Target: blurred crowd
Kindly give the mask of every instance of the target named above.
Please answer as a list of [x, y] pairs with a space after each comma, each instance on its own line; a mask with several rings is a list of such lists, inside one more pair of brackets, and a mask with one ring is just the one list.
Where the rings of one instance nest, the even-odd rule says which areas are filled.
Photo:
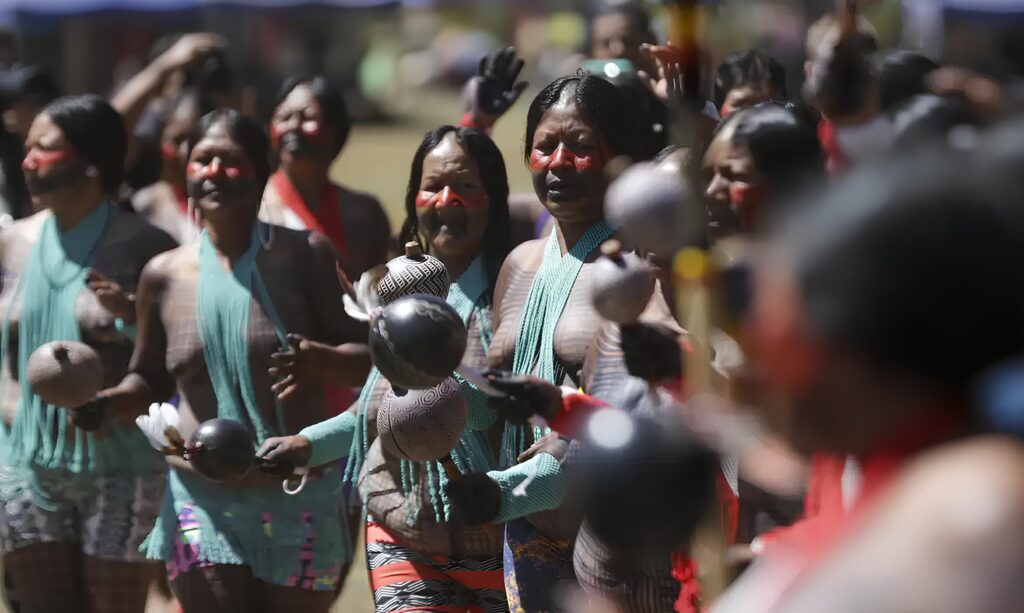
[[[113, 94], [69, 95], [45, 68], [22, 61], [17, 32], [0, 33], [0, 551], [9, 606], [17, 612], [328, 611], [364, 558], [376, 612], [1004, 612], [1021, 608], [1024, 520], [1024, 291], [1016, 266], [1024, 260], [1024, 131], [1018, 30], [993, 25], [985, 61], [957, 63], [940, 39], [978, 36], [912, 1], [905, 7], [902, 33], [887, 32], [864, 15], [888, 3], [839, 0], [804, 28], [792, 28], [791, 8], [757, 9], [782, 35], [774, 43], [734, 50], [710, 24], [735, 7], [678, 0], [655, 8], [633, 0], [550, 16], [540, 45], [521, 22], [512, 47], [472, 28], [437, 29], [433, 44], [403, 55], [381, 90], [443, 83], [460, 89], [461, 111], [425, 133], [416, 147], [367, 162], [405, 180], [399, 219], [389, 219], [376, 195], [335, 182], [330, 171], [372, 93], [353, 104], [353, 84], [285, 68], [272, 96], [237, 73], [229, 37], [203, 31], [161, 38], [142, 67], [114, 79]], [[517, 105], [527, 106], [521, 150], [501, 150], [491, 135]], [[510, 190], [508, 170], [518, 163], [529, 170], [532, 192]], [[390, 43], [352, 34], [368, 61]]]

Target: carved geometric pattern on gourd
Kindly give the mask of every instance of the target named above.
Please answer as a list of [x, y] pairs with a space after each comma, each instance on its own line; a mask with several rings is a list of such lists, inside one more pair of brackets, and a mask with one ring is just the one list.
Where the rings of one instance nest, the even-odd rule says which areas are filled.
[[428, 256], [419, 261], [402, 256], [387, 264], [388, 272], [378, 283], [377, 290], [381, 306], [385, 306], [405, 296], [413, 294], [426, 294], [444, 298], [448, 295], [450, 281], [446, 267], [438, 260]]
[[386, 394], [378, 411], [377, 422], [378, 434], [387, 452], [392, 456], [415, 461], [426, 461], [435, 460], [448, 454], [458, 443], [464, 431], [467, 420], [467, 403], [459, 385], [454, 379], [449, 378], [436, 387], [424, 390], [413, 390], [400, 397], [390, 391]]

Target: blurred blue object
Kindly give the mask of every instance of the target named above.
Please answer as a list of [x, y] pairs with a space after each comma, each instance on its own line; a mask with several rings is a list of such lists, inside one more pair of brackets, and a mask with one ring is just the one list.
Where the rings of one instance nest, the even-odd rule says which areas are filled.
[[1024, 436], [1024, 357], [1001, 364], [992, 369], [981, 378], [976, 389], [975, 403], [989, 427], [1001, 432]]

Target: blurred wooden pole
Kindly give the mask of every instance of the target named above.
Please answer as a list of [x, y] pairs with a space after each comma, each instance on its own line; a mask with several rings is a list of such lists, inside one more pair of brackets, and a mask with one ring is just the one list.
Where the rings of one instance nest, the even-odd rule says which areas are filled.
[[[682, 99], [670, 105], [672, 121], [670, 134], [675, 144], [689, 148], [691, 158], [699, 158], [704, 153], [706, 134], [704, 113], [705, 99], [701, 92], [702, 76], [702, 55], [700, 29], [702, 21], [698, 0], [664, 0], [668, 17], [668, 39], [682, 50]], [[676, 287], [677, 314], [690, 336], [692, 352], [683, 352], [687, 397], [702, 393], [712, 393], [712, 374], [710, 345], [711, 303], [707, 283], [710, 261], [706, 252], [700, 247], [687, 247], [678, 253], [672, 262]], [[721, 516], [715, 503], [697, 530], [691, 550], [691, 556], [697, 564], [701, 587], [702, 603], [705, 607], [723, 592], [728, 583], [725, 555], [726, 550]], [[696, 206], [703, 212], [700, 196], [699, 164], [692, 161], [683, 168], [684, 178], [690, 186], [689, 192], [697, 202], [679, 204]], [[706, 224], [705, 215], [696, 217]]]

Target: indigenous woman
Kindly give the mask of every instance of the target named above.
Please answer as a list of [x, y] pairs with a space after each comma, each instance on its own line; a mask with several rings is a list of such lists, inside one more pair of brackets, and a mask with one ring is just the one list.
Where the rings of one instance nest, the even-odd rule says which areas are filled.
[[[199, 423], [215, 418], [236, 420], [250, 429], [254, 447], [270, 436], [297, 431], [323, 415], [324, 383], [353, 386], [362, 382], [370, 365], [364, 346], [345, 343], [365, 339], [366, 329], [344, 315], [335, 271], [336, 253], [329, 241], [319, 234], [274, 227], [257, 220], [260, 198], [269, 173], [267, 140], [260, 125], [230, 110], [218, 110], [202, 118], [189, 150], [188, 197], [204, 218], [200, 241], [160, 256], [145, 269], [139, 292], [139, 339], [129, 373], [118, 387], [100, 393], [109, 413], [136, 414], [180, 390], [180, 432], [187, 441]], [[314, 472], [298, 496], [284, 495], [280, 480], [254, 469], [245, 477], [224, 482], [211, 482], [180, 458], [168, 456], [172, 468], [159, 521], [144, 547], [150, 558], [166, 561], [173, 590], [186, 611], [326, 611], [334, 598], [336, 582], [350, 556], [336, 467]]]
[[704, 156], [702, 170], [706, 182], [705, 199], [708, 221], [708, 233], [713, 240], [738, 233], [748, 234], [761, 228], [787, 199], [823, 178], [824, 155], [816, 134], [815, 122], [810, 116], [811, 110], [794, 104], [764, 103], [733, 113], [718, 127]]
[[125, 374], [132, 351], [135, 310], [130, 294], [136, 288], [144, 266], [153, 256], [174, 246], [172, 238], [133, 215], [121, 214], [111, 200], [123, 177], [126, 140], [121, 116], [97, 96], [59, 98], [34, 119], [28, 135], [24, 174], [35, 208], [41, 212], [20, 221], [0, 236], [0, 260], [3, 266], [3, 289], [0, 302], [3, 311], [0, 450], [0, 522], [5, 566], [19, 595], [21, 611], [138, 611], [144, 608], [149, 584], [161, 571], [137, 551], [158, 513], [165, 472], [164, 463], [133, 425], [110, 421], [92, 433], [79, 430], [66, 418], [65, 408], [49, 405], [31, 391], [26, 377], [28, 358], [41, 345], [55, 340], [83, 341], [99, 353], [107, 385], [115, 383]]
[[[536, 96], [528, 111], [525, 151], [537, 196], [555, 220], [555, 229], [547, 239], [530, 241], [516, 248], [504, 263], [495, 293], [495, 334], [488, 360], [492, 366], [521, 375], [532, 375], [554, 385], [581, 386], [584, 357], [602, 321], [590, 302], [590, 283], [598, 246], [613, 233], [603, 216], [603, 202], [608, 183], [604, 166], [616, 155], [638, 156], [637, 128], [628, 102], [616, 87], [600, 78], [583, 73], [554, 81]], [[502, 501], [494, 522], [507, 520], [504, 556], [506, 590], [512, 610], [551, 610], [554, 583], [572, 579], [572, 552], [569, 542], [540, 534], [527, 520], [514, 518], [559, 506], [563, 493], [543, 487], [539, 476], [525, 496], [510, 496], [511, 489], [525, 479], [523, 465], [489, 475], [502, 486]], [[503, 443], [506, 464], [516, 461], [514, 454], [534, 441], [525, 428], [509, 425]], [[552, 468], [553, 455], [538, 452], [531, 461], [537, 470]], [[560, 455], [566, 448], [556, 439], [549, 439], [534, 451], [552, 451]]]
[[315, 230], [329, 239], [341, 257], [341, 263], [349, 278], [355, 280], [366, 270], [387, 260], [390, 235], [389, 223], [378, 201], [371, 196], [332, 183], [329, 178], [330, 166], [344, 146], [351, 128], [351, 120], [341, 95], [322, 76], [309, 79], [289, 79], [283, 84], [270, 123], [271, 143], [280, 163], [279, 169], [271, 176], [264, 195], [261, 216], [264, 220], [290, 228]]
[[940, 161], [928, 157], [854, 175], [789, 228], [758, 262], [749, 338], [751, 360], [762, 370], [771, 403], [764, 407], [765, 418], [797, 448], [855, 455], [862, 469], [863, 485], [849, 512], [820, 517], [813, 529], [787, 535], [722, 598], [718, 611], [912, 611], [1011, 610], [1021, 598], [1019, 576], [1024, 560], [1018, 548], [1008, 544], [1024, 529], [1021, 469], [1024, 457], [1019, 441], [977, 434], [980, 429], [1020, 427], [1020, 403], [1014, 400], [995, 411], [1020, 388], [1020, 356], [1024, 346], [1024, 289], [1017, 280], [1018, 263], [1024, 256], [1024, 239], [1016, 206], [1004, 207], [992, 196], [1000, 184], [981, 179], [966, 159], [954, 157]]
[[[449, 478], [438, 462], [414, 464], [391, 455], [375, 436], [376, 411], [391, 386], [373, 370], [358, 402], [349, 412], [285, 440], [267, 441], [265, 459], [318, 466], [351, 451], [349, 473], [356, 479], [365, 455], [361, 490], [369, 515], [366, 533], [367, 557], [377, 611], [429, 610], [498, 612], [507, 610], [501, 572], [501, 529], [495, 526], [472, 528], [452, 516], [445, 490]], [[492, 336], [491, 297], [500, 266], [509, 250], [508, 186], [503, 158], [491, 139], [475, 129], [444, 126], [427, 133], [413, 159], [406, 199], [407, 216], [401, 231], [402, 242], [414, 242], [446, 265], [452, 282], [447, 298], [466, 324], [470, 338], [464, 362], [476, 368], [484, 367]], [[487, 471], [498, 467], [496, 451], [503, 425], [480, 392], [465, 381], [459, 383], [469, 403], [468, 427], [451, 457], [462, 472]]]
[[187, 139], [194, 130], [200, 118], [213, 109], [196, 89], [188, 88], [180, 92], [169, 110], [168, 118], [161, 131], [160, 140], [161, 173], [159, 181], [136, 192], [132, 198], [132, 207], [150, 222], [175, 237], [179, 243], [184, 243], [197, 234], [198, 215], [189, 205], [186, 190]]

